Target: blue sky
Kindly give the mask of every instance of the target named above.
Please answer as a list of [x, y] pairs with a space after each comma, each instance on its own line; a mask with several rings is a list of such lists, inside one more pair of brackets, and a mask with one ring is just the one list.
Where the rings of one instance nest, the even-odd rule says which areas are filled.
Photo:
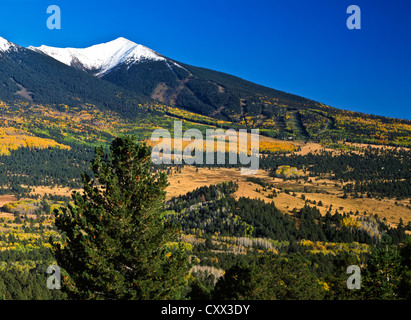
[[[296, 94], [339, 108], [400, 118], [411, 119], [411, 0], [384, 1], [380, 0], [286, 0], [277, 1], [207, 0], [142, 1], [138, 0], [97, 1], [90, 0], [2, 0], [0, 4], [0, 36], [23, 46], [43, 44], [62, 47], [85, 47], [98, 43], [109, 41], [121, 36], [149, 47], [162, 54], [179, 61], [228, 73], [276, 89]], [[361, 30], [350, 30], [346, 27], [347, 7], [354, 4], [361, 8]], [[46, 10], [49, 5], [58, 5], [61, 9], [61, 30], [49, 30], [46, 25], [48, 16]]]

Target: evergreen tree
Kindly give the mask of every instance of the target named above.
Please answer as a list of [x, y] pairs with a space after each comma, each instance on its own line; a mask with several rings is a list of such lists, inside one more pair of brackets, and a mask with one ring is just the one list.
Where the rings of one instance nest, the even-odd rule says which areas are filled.
[[55, 210], [57, 228], [62, 232], [62, 241], [52, 241], [53, 249], [58, 264], [62, 269], [62, 288], [71, 299], [179, 299], [186, 284], [189, 270], [186, 253], [178, 239], [180, 231], [177, 226], [164, 220], [162, 213], [165, 197], [165, 189], [168, 183], [165, 173], [155, 174], [150, 173], [151, 155], [151, 148], [143, 144], [137, 143], [135, 137], [125, 136], [114, 140], [111, 145], [109, 154], [105, 154], [103, 148], [97, 148], [91, 166], [95, 179], [83, 172], [83, 194], [73, 193], [74, 205], [69, 205], [59, 211]]
[[266, 254], [257, 258], [250, 264], [240, 263], [233, 266], [227, 270], [224, 276], [220, 278], [215, 287], [213, 297], [215, 299], [244, 300], [315, 300], [322, 299], [325, 294], [325, 290], [310, 269], [309, 261], [298, 253], [296, 254], [290, 254], [285, 258], [280, 258], [275, 255]]
[[254, 285], [252, 279], [252, 270], [245, 262], [240, 262], [228, 269], [225, 273], [223, 277], [219, 279], [214, 289], [213, 294], [213, 298], [219, 300], [225, 299], [234, 300], [240, 300], [249, 299], [252, 294]]
[[191, 290], [189, 296], [191, 300], [209, 300], [210, 298], [210, 292], [206, 286], [198, 279], [194, 277], [190, 284], [190, 288]]
[[361, 285], [365, 299], [389, 300], [398, 299], [398, 290], [402, 275], [401, 257], [397, 248], [393, 245], [390, 236], [385, 235], [381, 241], [373, 250], [369, 258], [364, 275], [364, 280]]
[[404, 244], [400, 249], [400, 253], [402, 257], [402, 264], [404, 268], [404, 271], [402, 279], [399, 287], [399, 291], [400, 297], [409, 300], [411, 300], [411, 238], [409, 235]]
[[353, 289], [349, 290], [347, 287], [347, 279], [350, 275], [347, 272], [347, 267], [351, 265], [361, 265], [361, 257], [351, 253], [342, 251], [331, 257], [330, 261], [332, 266], [328, 266], [329, 272], [325, 277], [325, 281], [329, 287], [328, 291], [325, 298], [332, 300], [355, 300], [361, 298], [361, 290]]

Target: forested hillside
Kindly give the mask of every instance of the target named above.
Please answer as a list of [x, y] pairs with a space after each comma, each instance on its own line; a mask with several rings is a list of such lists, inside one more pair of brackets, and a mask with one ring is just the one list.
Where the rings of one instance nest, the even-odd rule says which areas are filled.
[[[154, 130], [162, 128], [173, 134], [175, 121], [181, 121], [183, 130], [197, 129], [204, 135], [207, 129], [260, 129], [259, 173], [251, 178], [240, 175], [241, 163], [194, 164], [186, 174], [187, 165], [155, 165], [149, 161], [149, 147], [144, 146], [144, 160], [133, 165], [145, 165], [144, 170], [121, 189], [127, 195], [129, 185], [139, 182], [143, 171], [149, 182], [152, 174], [167, 174], [170, 182], [161, 184], [161, 195], [170, 192], [173, 196], [156, 205], [158, 217], [176, 228], [165, 252], [165, 259], [181, 249], [190, 259], [190, 275], [179, 275], [179, 287], [185, 280], [183, 292], [174, 295], [186, 299], [409, 299], [411, 180], [411, 121], [340, 110], [312, 100], [258, 85], [230, 75], [173, 61], [145, 61], [131, 65], [121, 65], [101, 78], [61, 63], [43, 54], [22, 48], [0, 53], [0, 249], [0, 299], [65, 299], [65, 295], [45, 288], [45, 267], [56, 262], [50, 251], [50, 237], [65, 236], [56, 228], [54, 213], [64, 207], [73, 208], [72, 192], [93, 181], [95, 173], [106, 173], [107, 167], [93, 173], [93, 168], [112, 159], [107, 156], [90, 166], [94, 156], [110, 149], [109, 145], [120, 137], [133, 135], [136, 140], [152, 146], [151, 135]], [[360, 265], [364, 276], [364, 291], [348, 291], [346, 287], [346, 268], [350, 265]], [[128, 205], [100, 203], [108, 212], [126, 214], [123, 208], [140, 201], [153, 201], [147, 191], [143, 196], [120, 199]], [[393, 281], [380, 280], [381, 265]], [[154, 186], [149, 183], [135, 190], [148, 190]], [[104, 221], [122, 231], [116, 224], [124, 221]], [[129, 173], [133, 161], [121, 169]], [[99, 225], [102, 236], [110, 233]], [[81, 238], [89, 235], [76, 229]], [[82, 204], [81, 196], [77, 196], [77, 204]], [[73, 220], [62, 220], [60, 226]], [[92, 187], [85, 187], [93, 196]], [[105, 257], [111, 261], [111, 251]], [[85, 222], [80, 214], [78, 222]], [[127, 152], [116, 156], [127, 157]]]
[[[0, 94], [1, 100], [6, 101], [10, 103], [14, 102], [25, 101], [36, 104], [45, 104], [57, 106], [64, 105], [69, 105], [73, 107], [77, 107], [89, 103], [98, 105], [101, 108], [114, 111], [128, 118], [134, 118], [138, 113], [142, 111], [139, 105], [148, 101], [146, 98], [127, 91], [126, 89], [122, 89], [106, 81], [103, 81], [74, 68], [67, 66], [43, 54], [39, 53], [20, 47], [18, 50], [7, 53], [0, 53], [1, 57], [0, 62]], [[25, 95], [18, 94], [24, 88]]]
[[[235, 200], [231, 195], [239, 187], [234, 183], [228, 182], [219, 185], [199, 188], [183, 196], [171, 199], [167, 203], [167, 218], [180, 223], [185, 234], [184, 239], [193, 246], [192, 252], [195, 270], [191, 298], [268, 299], [357, 299], [370, 298], [368, 290], [356, 293], [345, 289], [344, 266], [361, 263], [367, 263], [383, 238], [392, 246], [401, 248], [407, 240], [406, 227], [400, 224], [397, 228], [390, 228], [376, 216], [360, 216], [356, 214], [340, 214], [337, 209], [322, 216], [316, 207], [307, 205], [300, 209], [295, 208], [292, 215], [282, 214], [273, 203], [269, 204], [257, 199], [242, 198]], [[289, 285], [272, 288], [263, 295], [259, 295], [261, 287], [266, 288], [281, 280]], [[391, 292], [395, 295], [402, 292], [398, 283], [398, 287]], [[271, 272], [280, 279], [271, 279]], [[400, 263], [401, 257], [391, 257]], [[297, 281], [296, 274], [302, 275]]]
[[[181, 238], [191, 256], [192, 272], [185, 291], [186, 298], [193, 299], [362, 299], [379, 298], [378, 294], [365, 285], [376, 275], [370, 274], [365, 278], [363, 290], [353, 291], [346, 288], [346, 266], [353, 264], [364, 265], [364, 275], [368, 273], [367, 265], [378, 263], [376, 257], [381, 241], [389, 241], [389, 247], [396, 255], [385, 255], [385, 263], [394, 262], [397, 266], [390, 271], [398, 280], [387, 294], [396, 299], [406, 297], [407, 292], [403, 270], [409, 260], [409, 243], [405, 234], [407, 228], [403, 224], [392, 229], [376, 216], [363, 216], [355, 214], [340, 214], [337, 210], [321, 216], [315, 206], [306, 205], [289, 215], [281, 213], [275, 206], [256, 199], [241, 198], [236, 201], [232, 196], [239, 186], [232, 182], [200, 188], [181, 196], [168, 200], [166, 206], [165, 219], [180, 224], [182, 232]], [[0, 228], [10, 231], [1, 235], [0, 293], [4, 299], [66, 299], [65, 295], [57, 290], [47, 290], [45, 269], [54, 259], [49, 250], [49, 236], [57, 233], [53, 221], [52, 210], [65, 205], [60, 201], [33, 200], [2, 209], [14, 212], [13, 217], [2, 218]], [[261, 288], [272, 288], [264, 295], [257, 294]], [[283, 281], [286, 286], [272, 287], [273, 282]]]

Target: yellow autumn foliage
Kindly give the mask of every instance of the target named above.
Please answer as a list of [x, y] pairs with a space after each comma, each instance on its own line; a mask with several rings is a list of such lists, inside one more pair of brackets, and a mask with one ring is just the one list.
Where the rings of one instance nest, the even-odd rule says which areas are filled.
[[360, 226], [359, 222], [355, 219], [352, 217], [344, 217], [342, 220], [342, 225], [346, 227], [357, 228], [361, 227]]
[[59, 143], [51, 139], [48, 139], [37, 137], [27, 132], [13, 128], [0, 128], [0, 155], [10, 155], [11, 150], [16, 150], [19, 148], [24, 147], [41, 149], [52, 148], [70, 149], [70, 147]]
[[[224, 140], [215, 135], [214, 142], [207, 142], [204, 136], [203, 141], [197, 141], [193, 140], [189, 141], [184, 140], [180, 141], [173, 138], [167, 139], [160, 138], [160, 141], [153, 142], [149, 139], [144, 140], [149, 146], [153, 147], [160, 143], [164, 143], [171, 147], [172, 150], [184, 151], [187, 146], [191, 145], [192, 148], [199, 147], [206, 152], [211, 151], [235, 152], [236, 154], [241, 153], [245, 153], [250, 154], [252, 145], [251, 140], [251, 135], [248, 133], [247, 140], [247, 144], [240, 142], [237, 133], [237, 137], [232, 137], [228, 136]], [[297, 147], [290, 142], [277, 140], [259, 140], [259, 153], [286, 152], [294, 152]], [[234, 145], [231, 145], [231, 141], [233, 141]]]

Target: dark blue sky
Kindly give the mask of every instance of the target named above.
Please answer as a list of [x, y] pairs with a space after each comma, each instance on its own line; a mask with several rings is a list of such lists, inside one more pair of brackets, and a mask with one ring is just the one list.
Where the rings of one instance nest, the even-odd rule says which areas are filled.
[[[52, 46], [69, 47], [85, 47], [94, 44], [109, 41], [121, 36], [149, 47], [168, 57], [190, 64], [229, 73], [260, 84], [306, 97], [339, 108], [400, 118], [411, 119], [411, 0], [384, 1], [380, 0], [283, 0], [279, 1], [186, 0], [163, 1], [113, 0], [2, 0], [0, 4], [0, 36], [23, 46], [46, 44]], [[62, 13], [62, 30], [49, 30], [46, 25], [47, 15], [46, 10], [49, 5], [59, 5]], [[354, 4], [361, 8], [361, 30], [350, 30], [346, 27], [347, 7]]]

